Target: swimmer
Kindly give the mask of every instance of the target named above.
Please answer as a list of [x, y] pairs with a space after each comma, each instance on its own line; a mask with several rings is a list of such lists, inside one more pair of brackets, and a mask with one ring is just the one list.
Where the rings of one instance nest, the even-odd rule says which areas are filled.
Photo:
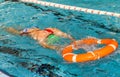
[[51, 42], [51, 39], [55, 39], [53, 41], [57, 39], [59, 38], [57, 37], [67, 38], [71, 40], [71, 42], [75, 41], [75, 40], [72, 36], [68, 34], [63, 32], [56, 28], [50, 28], [42, 29], [44, 30], [35, 27], [31, 28], [25, 28], [24, 30], [20, 31], [17, 30], [11, 27], [10, 27], [6, 29], [7, 31], [13, 34], [18, 34], [22, 36], [24, 35], [28, 35], [33, 38], [33, 39], [38, 41], [39, 44], [45, 48], [50, 48], [51, 49], [58, 50], [61, 48], [59, 46], [55, 46], [55, 45], [48, 44], [48, 42]]

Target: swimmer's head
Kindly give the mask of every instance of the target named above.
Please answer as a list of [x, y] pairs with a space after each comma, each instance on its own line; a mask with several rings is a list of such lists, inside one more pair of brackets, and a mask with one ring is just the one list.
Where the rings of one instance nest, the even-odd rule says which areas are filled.
[[33, 27], [31, 28], [27, 28], [23, 29], [20, 33], [20, 35], [24, 35], [27, 34], [27, 35], [33, 32], [40, 30], [39, 28]]

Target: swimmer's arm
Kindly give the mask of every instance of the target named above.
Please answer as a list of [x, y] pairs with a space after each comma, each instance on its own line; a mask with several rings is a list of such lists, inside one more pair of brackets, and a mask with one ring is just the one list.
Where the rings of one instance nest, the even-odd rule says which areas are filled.
[[58, 47], [53, 45], [49, 45], [43, 41], [44, 42], [40, 42], [40, 46], [41, 45], [45, 48], [47, 48], [57, 50], [58, 48]]
[[75, 41], [75, 39], [69, 34], [63, 32], [55, 28], [53, 28], [54, 34], [61, 37], [68, 38], [73, 41]]
[[20, 33], [20, 31], [19, 31], [14, 28], [10, 27], [3, 28], [6, 30], [6, 31], [12, 34], [19, 35]]

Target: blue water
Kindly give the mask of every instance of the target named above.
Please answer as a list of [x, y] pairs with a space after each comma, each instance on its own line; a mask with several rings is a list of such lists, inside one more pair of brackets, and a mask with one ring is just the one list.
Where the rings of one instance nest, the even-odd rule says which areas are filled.
[[[101, 38], [113, 38], [117, 40], [120, 45], [120, 19], [115, 17], [100, 15], [86, 14], [88, 13], [73, 11], [67, 10], [51, 7], [47, 7], [36, 4], [27, 4], [19, 2], [15, 2], [0, 0], [0, 69], [1, 69], [14, 76], [15, 77], [120, 77], [120, 50], [119, 46], [118, 49], [112, 54], [104, 58], [95, 61], [80, 63], [69, 63], [65, 61], [64, 60], [60, 54], [53, 50], [43, 48], [34, 40], [32, 38], [25, 36], [22, 37], [18, 35], [14, 35], [5, 31], [2, 26], [9, 27], [13, 27], [19, 30], [27, 27], [36, 26], [42, 29], [49, 27], [54, 27], [72, 35], [77, 40], [88, 37], [88, 36], [92, 37]], [[120, 8], [119, 2], [120, 4], [120, 0], [89, 0], [43, 0], [53, 2], [64, 4], [76, 6], [88, 8], [101, 10], [115, 12], [120, 13], [119, 7]]]

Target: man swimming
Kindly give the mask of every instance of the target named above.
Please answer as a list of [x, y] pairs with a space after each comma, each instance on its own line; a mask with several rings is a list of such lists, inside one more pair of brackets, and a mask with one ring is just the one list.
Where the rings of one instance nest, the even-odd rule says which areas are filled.
[[[72, 36], [68, 34], [63, 32], [56, 28], [50, 28], [42, 29], [44, 30], [35, 27], [31, 28], [25, 28], [24, 30], [20, 31], [17, 30], [13, 28], [10, 27], [6, 29], [8, 32], [16, 34], [20, 34], [21, 36], [25, 35], [29, 35], [31, 37], [35, 40], [37, 40], [39, 44], [45, 48], [48, 48], [58, 50], [59, 48], [59, 46], [56, 46], [48, 43], [51, 43], [53, 41], [53, 42], [59, 37], [67, 38], [71, 40], [72, 42], [76, 40], [72, 37]], [[52, 38], [53, 40], [51, 40]]]

